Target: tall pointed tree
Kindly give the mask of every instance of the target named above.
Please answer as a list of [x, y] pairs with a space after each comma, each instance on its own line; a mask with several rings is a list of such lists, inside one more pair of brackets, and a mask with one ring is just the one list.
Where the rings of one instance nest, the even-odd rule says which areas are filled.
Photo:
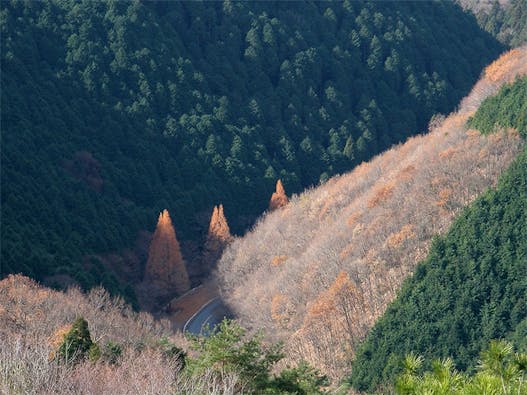
[[150, 245], [148, 259], [145, 272], [145, 281], [149, 286], [153, 294], [157, 297], [161, 299], [183, 293], [190, 289], [190, 283], [184, 260], [181, 253], [179, 243], [168, 211], [165, 209], [159, 216], [158, 223]]
[[275, 191], [272, 195], [269, 205], [269, 210], [272, 211], [285, 206], [289, 201], [285, 192], [285, 190], [282, 183], [280, 179], [279, 179], [276, 184], [276, 189]]
[[224, 213], [224, 209], [222, 203], [218, 206], [214, 206], [210, 222], [207, 238], [205, 243], [204, 256], [204, 262], [206, 266], [210, 267], [219, 260], [224, 249], [233, 239]]

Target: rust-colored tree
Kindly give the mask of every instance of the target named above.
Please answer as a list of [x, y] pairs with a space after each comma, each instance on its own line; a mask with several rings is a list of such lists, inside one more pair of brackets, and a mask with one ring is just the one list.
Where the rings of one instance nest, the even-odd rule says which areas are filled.
[[214, 206], [211, 218], [207, 237], [204, 248], [204, 260], [206, 265], [210, 267], [216, 263], [221, 257], [221, 255], [226, 246], [233, 240], [226, 217], [225, 217], [223, 205], [221, 204], [218, 206]]
[[294, 313], [294, 306], [290, 299], [287, 295], [281, 293], [273, 296], [271, 303], [271, 316], [273, 320], [280, 328], [287, 329], [290, 327], [290, 320]]
[[340, 320], [345, 326], [350, 341], [355, 342], [364, 335], [365, 329], [358, 325], [356, 318], [363, 314], [364, 301], [360, 291], [345, 271], [341, 271], [338, 275], [333, 283], [313, 304], [309, 310], [308, 315], [312, 317], [322, 317]]
[[272, 211], [285, 206], [289, 201], [285, 192], [285, 190], [281, 181], [282, 180], [278, 180], [276, 184], [276, 189], [274, 193], [272, 195], [269, 205], [269, 210]]
[[293, 351], [296, 357], [321, 364], [325, 367], [325, 371], [329, 374], [336, 376], [349, 364], [349, 358], [353, 356], [354, 348], [358, 341], [364, 337], [367, 328], [363, 321], [367, 313], [366, 302], [363, 297], [362, 291], [345, 271], [341, 271], [330, 286], [325, 290], [309, 305], [301, 329], [294, 335], [297, 345], [301, 338], [302, 346]]
[[190, 282], [173, 225], [168, 211], [165, 209], [159, 216], [158, 223], [150, 245], [148, 259], [145, 272], [145, 282], [148, 286], [151, 292], [159, 299], [164, 299], [168, 297], [183, 293], [190, 289]]

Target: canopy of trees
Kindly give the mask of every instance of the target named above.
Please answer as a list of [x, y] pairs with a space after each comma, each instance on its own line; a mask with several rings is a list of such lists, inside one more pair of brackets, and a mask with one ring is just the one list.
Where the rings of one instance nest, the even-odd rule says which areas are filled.
[[457, 0], [462, 6], [471, 9], [477, 19], [479, 25], [486, 31], [490, 33], [497, 38], [500, 42], [513, 46], [517, 46], [527, 42], [527, 25], [525, 22], [527, 19], [527, 3], [523, 0], [511, 0], [507, 1], [489, 0], [484, 1], [480, 0]]
[[265, 209], [277, 178], [281, 178], [287, 190], [293, 193], [352, 167], [411, 134], [425, 130], [432, 113], [448, 113], [476, 80], [483, 66], [499, 53], [503, 46], [478, 27], [474, 18], [450, 2], [402, 3], [322, 2], [127, 2], [83, 1], [1, 2], [2, 199], [2, 273], [22, 272], [40, 279], [56, 271], [69, 271], [85, 287], [100, 283], [114, 290], [116, 281], [97, 265], [88, 270], [80, 264], [86, 253], [117, 250], [132, 245], [139, 229], [153, 229], [156, 212], [168, 207], [181, 239], [199, 239], [206, 229], [197, 214], [206, 213], [221, 200], [234, 233], [240, 233]]

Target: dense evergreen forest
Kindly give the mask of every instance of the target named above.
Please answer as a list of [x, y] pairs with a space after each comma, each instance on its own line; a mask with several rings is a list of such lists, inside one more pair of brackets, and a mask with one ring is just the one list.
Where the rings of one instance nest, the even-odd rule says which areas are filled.
[[470, 0], [458, 0], [459, 3], [472, 10], [480, 26], [486, 31], [490, 33], [503, 43], [514, 47], [527, 42], [527, 25], [525, 22], [527, 19], [527, 2], [524, 0], [512, 0], [501, 2], [496, 0], [492, 1]]
[[477, 26], [476, 19], [451, 2], [222, 2], [138, 2], [50, 1], [34, 2], [6, 1], [1, 3], [1, 21], [2, 184], [1, 275], [19, 271], [39, 279], [56, 272], [70, 272], [85, 288], [101, 282], [111, 290], [119, 287], [99, 264], [88, 270], [80, 263], [87, 254], [120, 250], [133, 244], [139, 230], [153, 230], [158, 212], [167, 207], [172, 214], [179, 238], [199, 241], [203, 231], [203, 216], [221, 201], [234, 232], [242, 232], [265, 208], [277, 178], [282, 178], [287, 191], [295, 192], [352, 167], [408, 136], [425, 130], [432, 114], [449, 112], [472, 85], [482, 70], [504, 47]]
[[[396, 300], [377, 323], [358, 352], [352, 369], [351, 382], [358, 389], [371, 391], [381, 383], [393, 382], [396, 374], [402, 369], [404, 356], [412, 352], [432, 358], [452, 357], [456, 368], [463, 370], [475, 369], [478, 355], [492, 339], [509, 338], [524, 352], [527, 348], [527, 225], [527, 150], [524, 150], [502, 178], [497, 188], [486, 193], [461, 215], [445, 237], [436, 239], [426, 260], [418, 266], [413, 276], [405, 282]], [[515, 127], [525, 139], [527, 132], [525, 122], [526, 88], [527, 78], [523, 77], [511, 85], [504, 86], [496, 96], [486, 99], [469, 123], [487, 133], [498, 127]]]
[[504, 86], [497, 95], [490, 97], [482, 103], [475, 116], [469, 120], [469, 126], [476, 129], [485, 134], [491, 133], [496, 127], [509, 128], [513, 128], [519, 131], [523, 138], [527, 138], [527, 77], [521, 77], [513, 84]]

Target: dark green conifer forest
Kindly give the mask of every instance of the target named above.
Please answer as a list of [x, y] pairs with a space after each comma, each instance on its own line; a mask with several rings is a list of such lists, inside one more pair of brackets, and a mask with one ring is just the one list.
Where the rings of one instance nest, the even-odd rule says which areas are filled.
[[[474, 12], [479, 25], [486, 31], [490, 33], [503, 43], [514, 47], [518, 46], [527, 41], [527, 25], [525, 22], [527, 19], [527, 3], [523, 0], [510, 0], [506, 2], [500, 2], [496, 0], [489, 2], [487, 7], [483, 6], [478, 10]], [[466, 3], [471, 9], [479, 3], [483, 4], [486, 2], [469, 0], [458, 0], [461, 4]]]
[[281, 178], [288, 192], [296, 192], [352, 167], [411, 135], [425, 131], [432, 114], [450, 112], [477, 79], [483, 67], [501, 52], [504, 46], [478, 27], [475, 18], [451, 2], [225, 2], [3, 1], [0, 8], [1, 50], [1, 181], [2, 185], [1, 276], [17, 271], [39, 279], [54, 273], [70, 273], [86, 288], [100, 283], [117, 292], [125, 292], [101, 265], [95, 264], [88, 270], [80, 263], [87, 254], [117, 251], [133, 245], [139, 230], [153, 230], [158, 212], [167, 207], [171, 213], [180, 239], [200, 242], [205, 229], [202, 218], [215, 204], [223, 202], [231, 228], [241, 234], [265, 209], [277, 179]]
[[[424, 355], [427, 359], [452, 357], [456, 369], [474, 371], [480, 354], [492, 339], [509, 339], [524, 353], [527, 349], [527, 151], [524, 150], [502, 177], [496, 189], [490, 190], [474, 202], [457, 220], [446, 235], [435, 240], [428, 256], [416, 269], [414, 275], [405, 282], [397, 297], [371, 331], [356, 355], [350, 380], [354, 387], [361, 390], [373, 391], [377, 386], [394, 382], [395, 377], [403, 368], [403, 360], [408, 353]], [[522, 77], [513, 84], [504, 86], [497, 95], [485, 100], [469, 123], [485, 133], [501, 128], [516, 128], [525, 139], [527, 135], [526, 118], [526, 77]]]
[[527, 138], [527, 77], [517, 78], [517, 80], [514, 84], [506, 85], [502, 88], [498, 94], [489, 98], [483, 102], [475, 116], [469, 120], [469, 126], [478, 130], [482, 133], [487, 134], [491, 133], [496, 128], [514, 128], [521, 134], [523, 138]]

